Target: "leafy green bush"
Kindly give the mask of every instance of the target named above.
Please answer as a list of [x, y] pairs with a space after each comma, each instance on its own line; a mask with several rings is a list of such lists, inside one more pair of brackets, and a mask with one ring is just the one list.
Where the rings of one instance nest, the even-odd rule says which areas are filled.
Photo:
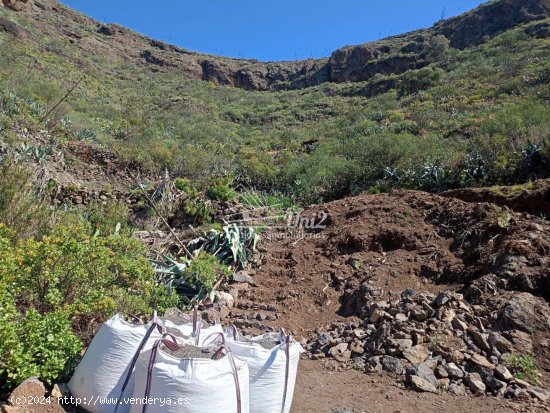
[[529, 382], [533, 385], [537, 385], [537, 374], [539, 371], [539, 367], [535, 362], [530, 354], [521, 354], [519, 355], [513, 354], [508, 357], [506, 361], [509, 366], [513, 372], [514, 376], [521, 380], [525, 380]]
[[93, 233], [100, 235], [118, 234], [123, 233], [127, 235], [131, 233], [128, 223], [128, 207], [123, 201], [110, 201], [106, 203], [106, 205], [98, 201], [91, 201], [80, 214], [80, 216], [82, 223], [90, 225]]
[[43, 234], [48, 228], [50, 221], [47, 205], [35, 196], [32, 192], [32, 188], [30, 184], [30, 174], [22, 167], [14, 164], [9, 160], [0, 163], [0, 223], [3, 223], [15, 230], [18, 237], [23, 237]]
[[429, 67], [421, 69], [408, 71], [401, 76], [401, 80], [398, 87], [401, 96], [405, 96], [410, 95], [437, 85], [441, 82], [445, 75], [445, 72], [439, 68], [432, 68]]
[[35, 376], [49, 384], [66, 379], [78, 360], [82, 346], [80, 339], [72, 332], [69, 315], [63, 311], [55, 311], [42, 315], [34, 309], [30, 309], [23, 314], [17, 310], [15, 300], [7, 290], [6, 285], [2, 285], [0, 292], [0, 384], [0, 394], [8, 391], [29, 377]]
[[150, 304], [153, 299], [153, 271], [144, 256], [144, 248], [138, 240], [121, 235], [95, 236], [87, 225], [77, 224], [56, 225], [48, 235], [39, 240], [31, 238], [18, 240], [14, 245], [8, 243], [5, 238], [0, 245], [0, 280], [10, 285], [18, 307], [35, 308], [42, 314], [59, 308], [74, 316], [83, 313], [95, 313], [108, 316], [119, 310], [132, 313], [147, 313], [151, 311]]
[[221, 201], [227, 202], [233, 200], [237, 197], [237, 192], [232, 188], [231, 184], [231, 180], [227, 178], [220, 178], [212, 181], [212, 182], [207, 188], [205, 193], [208, 198], [212, 200]]
[[192, 184], [189, 179], [179, 177], [174, 179], [174, 186], [179, 190], [185, 192], [188, 196], [190, 198], [195, 198], [199, 195], [199, 191]]
[[215, 212], [214, 208], [211, 206], [210, 202], [197, 198], [191, 198], [185, 200], [183, 204], [183, 208], [186, 215], [192, 218], [197, 223], [202, 224], [211, 223], [213, 220]]
[[232, 275], [229, 267], [220, 263], [216, 257], [203, 251], [202, 250], [194, 260], [192, 260], [190, 266], [185, 269], [184, 274], [187, 279], [193, 280], [203, 285], [208, 289], [212, 289], [220, 278], [227, 279]]
[[157, 281], [165, 285], [170, 295], [177, 295], [179, 298], [178, 306], [182, 308], [191, 308], [200, 303], [208, 297], [213, 302], [215, 291], [215, 287], [218, 280], [228, 279], [231, 275], [231, 271], [229, 267], [223, 264], [214, 256], [201, 250], [194, 259], [190, 260], [185, 258], [180, 261], [166, 258], [166, 261], [152, 261], [157, 273]]
[[121, 233], [103, 233], [94, 231], [89, 223], [68, 223], [55, 225], [48, 234], [39, 239], [31, 238], [16, 239], [15, 233], [0, 223], [0, 379], [4, 390], [8, 390], [30, 376], [36, 376], [49, 383], [65, 379], [79, 356], [82, 344], [71, 328], [72, 322], [94, 318], [99, 322], [118, 311], [135, 314], [149, 314], [154, 307], [161, 312], [177, 304], [179, 297], [154, 283], [153, 270], [144, 255], [144, 248], [140, 242]]

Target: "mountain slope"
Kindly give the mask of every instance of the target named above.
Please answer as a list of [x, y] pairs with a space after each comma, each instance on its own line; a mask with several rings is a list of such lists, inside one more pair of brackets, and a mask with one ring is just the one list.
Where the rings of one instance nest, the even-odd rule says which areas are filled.
[[253, 60], [232, 59], [198, 54], [142, 36], [118, 25], [103, 25], [55, 2], [45, 1], [24, 2], [24, 7], [18, 0], [3, 0], [9, 7], [18, 9], [33, 23], [33, 27], [51, 38], [68, 39], [76, 47], [88, 53], [99, 53], [121, 61], [128, 61], [157, 70], [178, 72], [188, 77], [251, 90], [298, 89], [328, 82], [352, 82], [369, 80], [376, 74], [400, 74], [407, 70], [423, 67], [431, 62], [424, 54], [433, 37], [442, 35], [449, 39], [452, 48], [464, 49], [484, 42], [488, 39], [517, 25], [547, 18], [550, 12], [550, 0], [503, 0], [489, 2], [466, 14], [437, 23], [434, 27], [358, 46], [349, 46], [336, 50], [329, 58], [291, 62], [278, 62], [264, 63]]
[[[175, 175], [188, 177], [201, 186], [214, 177], [229, 176], [236, 183], [291, 194], [306, 202], [332, 199], [364, 191], [384, 191], [395, 186], [436, 191], [471, 186], [521, 183], [550, 176], [550, 65], [550, 17], [548, 1], [494, 0], [461, 16], [440, 22], [435, 27], [365, 45], [344, 47], [325, 59], [296, 62], [267, 63], [202, 55], [152, 40], [119, 26], [101, 24], [52, 0], [3, 0], [11, 6], [0, 8], [0, 132], [2, 136], [0, 153], [28, 151], [20, 145], [36, 145], [53, 161], [53, 155], [69, 149], [71, 140], [115, 155], [118, 165], [129, 164], [151, 172], [167, 168]], [[68, 159], [55, 167], [70, 171], [75, 163]]]

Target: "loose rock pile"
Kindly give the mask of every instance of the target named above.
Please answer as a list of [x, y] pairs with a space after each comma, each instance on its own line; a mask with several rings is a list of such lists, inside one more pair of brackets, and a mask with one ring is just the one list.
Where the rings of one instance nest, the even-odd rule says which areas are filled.
[[[308, 350], [311, 358], [316, 359], [328, 357], [352, 367], [370, 372], [384, 371], [405, 377], [408, 384], [416, 391], [436, 393], [446, 391], [454, 395], [475, 394], [486, 394], [509, 398], [535, 398], [544, 402], [550, 400], [550, 392], [514, 377], [509, 359], [516, 348], [525, 351], [531, 344], [529, 333], [524, 314], [515, 314], [510, 309], [514, 304], [514, 297], [499, 311], [490, 311], [488, 307], [469, 304], [460, 293], [444, 292], [437, 295], [427, 293], [417, 294], [415, 290], [407, 289], [394, 299], [383, 301], [369, 300], [364, 307], [362, 323], [334, 323], [324, 331], [317, 331], [317, 337], [308, 343]], [[376, 297], [376, 291], [367, 285], [361, 285], [367, 296]], [[529, 297], [523, 297], [527, 309], [529, 306]], [[497, 331], [499, 325], [513, 326]]]

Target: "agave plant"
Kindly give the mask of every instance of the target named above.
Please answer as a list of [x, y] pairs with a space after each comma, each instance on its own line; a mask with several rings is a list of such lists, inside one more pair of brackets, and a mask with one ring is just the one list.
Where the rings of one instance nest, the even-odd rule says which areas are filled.
[[69, 130], [72, 125], [72, 121], [68, 116], [64, 115], [63, 115], [60, 120], [60, 122], [62, 129], [67, 130]]
[[17, 149], [17, 152], [22, 156], [28, 157], [32, 157], [34, 155], [35, 147], [31, 144], [23, 142], [24, 143], [21, 143]]
[[36, 146], [34, 149], [34, 156], [36, 160], [40, 163], [43, 163], [46, 159], [48, 155], [48, 151], [45, 147], [41, 146]]
[[439, 192], [445, 189], [447, 185], [449, 176], [448, 172], [440, 165], [436, 163], [432, 164], [428, 164], [423, 167], [419, 179], [420, 183], [424, 188], [438, 192]]
[[0, 111], [9, 116], [16, 115], [20, 113], [19, 105], [19, 101], [16, 95], [12, 94], [8, 94], [0, 97]]
[[475, 150], [474, 152], [469, 153], [465, 161], [465, 166], [461, 172], [463, 177], [464, 184], [469, 185], [482, 182], [486, 179], [487, 174], [486, 167], [488, 157], [484, 156]]
[[32, 115], [38, 117], [42, 117], [46, 113], [46, 109], [43, 105], [36, 101], [32, 99], [26, 98], [25, 103], [29, 109]]
[[217, 257], [220, 262], [234, 266], [238, 269], [245, 269], [251, 256], [252, 256], [259, 240], [259, 236], [253, 227], [240, 227], [236, 224], [232, 224], [224, 227], [222, 231], [212, 229], [202, 237], [195, 239], [188, 245], [188, 249], [193, 253], [202, 250], [207, 252]]
[[95, 139], [96, 138], [96, 134], [93, 130], [87, 129], [83, 129], [74, 133], [75, 138], [79, 140], [87, 141], [91, 141]]
[[229, 278], [231, 272], [229, 268], [218, 261], [217, 258], [204, 252], [203, 252], [192, 260], [183, 258], [179, 261], [165, 256], [163, 261], [150, 261], [156, 273], [156, 282], [165, 286], [170, 294], [173, 290], [180, 296], [182, 304], [187, 307], [192, 307], [208, 298], [213, 302], [215, 295], [217, 286], [219, 281]]

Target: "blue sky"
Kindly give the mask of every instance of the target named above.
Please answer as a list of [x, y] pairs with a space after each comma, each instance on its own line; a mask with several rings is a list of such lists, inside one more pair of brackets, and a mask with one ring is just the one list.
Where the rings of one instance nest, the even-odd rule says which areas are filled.
[[443, 17], [450, 17], [471, 9], [484, 2], [479, 0], [279, 0], [155, 0], [60, 0], [65, 4], [103, 22], [118, 23], [156, 39], [162, 40], [190, 50], [233, 57], [256, 58], [260, 60], [291, 60], [327, 56], [334, 50], [345, 45], [361, 44], [373, 40], [429, 26]]

